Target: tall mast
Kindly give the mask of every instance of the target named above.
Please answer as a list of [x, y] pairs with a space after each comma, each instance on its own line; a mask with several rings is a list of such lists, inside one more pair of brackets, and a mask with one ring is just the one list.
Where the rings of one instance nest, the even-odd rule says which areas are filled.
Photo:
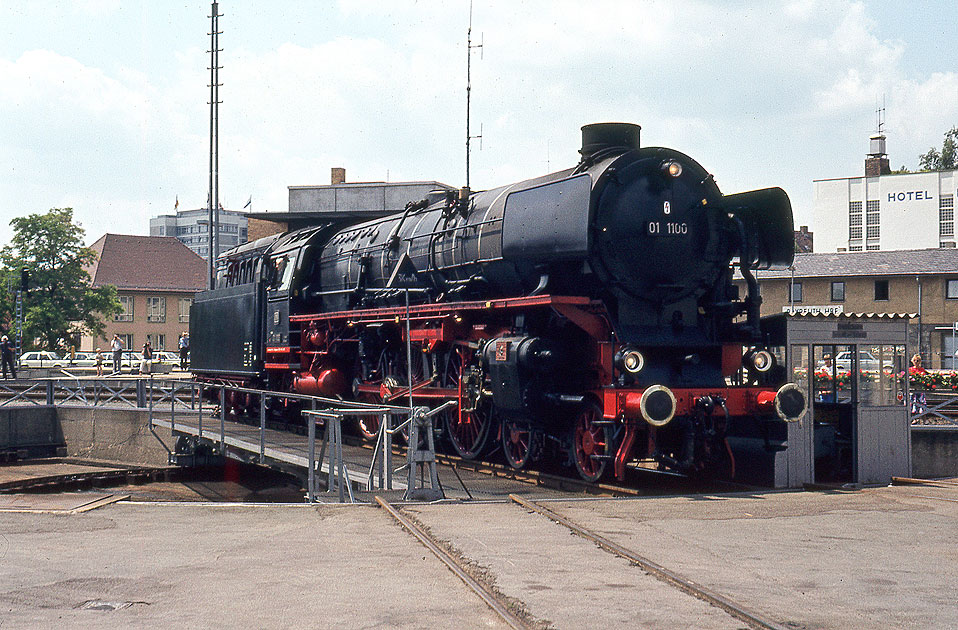
[[[470, 0], [469, 26], [467, 33], [467, 81], [466, 90], [467, 94], [466, 121], [466, 180], [465, 185], [468, 190], [470, 187], [470, 163], [471, 141], [472, 139], [470, 127], [471, 97], [471, 50], [474, 48], [483, 48], [482, 44], [473, 46], [471, 42], [472, 20], [472, 1]], [[481, 138], [481, 131], [479, 136], [475, 136], [475, 138]]]
[[212, 4], [211, 19], [211, 48], [209, 52], [211, 56], [210, 75], [210, 146], [209, 169], [208, 218], [209, 240], [208, 253], [209, 289], [215, 288], [216, 266], [216, 260], [219, 254], [219, 237], [218, 233], [219, 217], [219, 189], [218, 174], [219, 170], [218, 151], [218, 107], [219, 103], [218, 90], [220, 86], [218, 75], [219, 66], [218, 55], [220, 51], [218, 41], [218, 18], [222, 16], [218, 12], [218, 2], [214, 0]]

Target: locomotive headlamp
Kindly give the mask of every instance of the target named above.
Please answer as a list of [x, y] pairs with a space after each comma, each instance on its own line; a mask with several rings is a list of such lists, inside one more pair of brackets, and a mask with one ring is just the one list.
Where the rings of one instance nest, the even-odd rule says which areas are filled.
[[670, 160], [663, 163], [661, 168], [664, 173], [673, 178], [677, 178], [682, 174], [683, 170], [682, 166], [678, 161]]
[[636, 374], [642, 370], [644, 366], [644, 358], [642, 354], [635, 350], [629, 350], [623, 354], [621, 362], [624, 370], [632, 374]]
[[746, 354], [745, 361], [747, 366], [756, 371], [762, 373], [768, 372], [774, 365], [774, 358], [767, 350], [751, 350]]
[[644, 367], [645, 360], [643, 354], [636, 349], [626, 346], [617, 352], [614, 359], [615, 365], [620, 371], [633, 375], [639, 373]]

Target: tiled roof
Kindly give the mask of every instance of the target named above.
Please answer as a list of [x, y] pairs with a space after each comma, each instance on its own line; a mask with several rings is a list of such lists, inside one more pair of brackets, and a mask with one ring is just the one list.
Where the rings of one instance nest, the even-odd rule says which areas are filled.
[[88, 268], [94, 286], [116, 285], [120, 290], [156, 290], [189, 292], [200, 291], [206, 289], [207, 265], [203, 258], [196, 254], [174, 237], [162, 237], [106, 234], [90, 246], [98, 255], [98, 261]]
[[[878, 276], [944, 274], [958, 274], [958, 248], [937, 248], [933, 249], [828, 253], [817, 253], [795, 254], [794, 265], [794, 277]], [[755, 276], [759, 279], [790, 278], [792, 274], [791, 269], [761, 271]]]

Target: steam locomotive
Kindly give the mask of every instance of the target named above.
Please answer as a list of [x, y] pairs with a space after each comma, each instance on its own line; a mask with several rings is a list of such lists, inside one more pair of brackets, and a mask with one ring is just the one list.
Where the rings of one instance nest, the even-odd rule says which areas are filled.
[[[264, 388], [370, 402], [436, 404], [454, 400], [442, 419], [448, 441], [459, 456], [472, 459], [496, 450], [517, 470], [537, 462], [565, 464], [593, 482], [612, 469], [620, 480], [633, 460], [655, 461], [659, 468], [686, 474], [734, 475], [735, 459], [726, 437], [731, 424], [763, 425], [799, 420], [807, 405], [803, 392], [788, 382], [761, 329], [756, 268], [787, 267], [793, 259], [793, 224], [789, 198], [779, 187], [723, 196], [711, 175], [690, 157], [669, 148], [641, 147], [639, 125], [604, 122], [582, 127], [581, 161], [571, 168], [488, 191], [444, 192], [407, 204], [403, 212], [357, 223], [328, 222], [235, 247], [220, 258], [217, 288], [198, 295], [191, 312], [192, 367], [198, 377]], [[373, 438], [379, 427], [367, 417], [357, 422], [360, 433]], [[732, 276], [737, 269], [744, 282], [744, 296]]]

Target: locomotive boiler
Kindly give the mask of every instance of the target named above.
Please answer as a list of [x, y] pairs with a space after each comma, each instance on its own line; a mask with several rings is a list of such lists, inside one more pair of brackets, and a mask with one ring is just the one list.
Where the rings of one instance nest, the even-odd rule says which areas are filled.
[[[194, 370], [201, 376], [289, 391], [373, 402], [409, 403], [410, 391], [418, 404], [457, 403], [444, 414], [447, 440], [461, 457], [473, 458], [497, 451], [516, 469], [541, 461], [572, 465], [585, 480], [598, 480], [610, 467], [620, 479], [631, 462], [640, 458], [681, 473], [734, 475], [734, 455], [725, 437], [731, 424], [795, 421], [805, 412], [805, 394], [785, 380], [762, 336], [755, 269], [789, 266], [793, 255], [792, 213], [786, 193], [776, 188], [723, 196], [711, 175], [693, 159], [673, 149], [641, 146], [638, 125], [609, 123], [583, 126], [580, 163], [571, 168], [489, 191], [446, 193], [410, 202], [401, 213], [353, 224], [327, 223], [238, 247], [222, 257], [219, 287], [197, 297], [191, 319]], [[365, 419], [358, 429], [371, 438], [379, 428]], [[247, 324], [239, 330], [222, 324], [242, 315]], [[732, 278], [737, 269], [744, 282], [744, 296]]]

